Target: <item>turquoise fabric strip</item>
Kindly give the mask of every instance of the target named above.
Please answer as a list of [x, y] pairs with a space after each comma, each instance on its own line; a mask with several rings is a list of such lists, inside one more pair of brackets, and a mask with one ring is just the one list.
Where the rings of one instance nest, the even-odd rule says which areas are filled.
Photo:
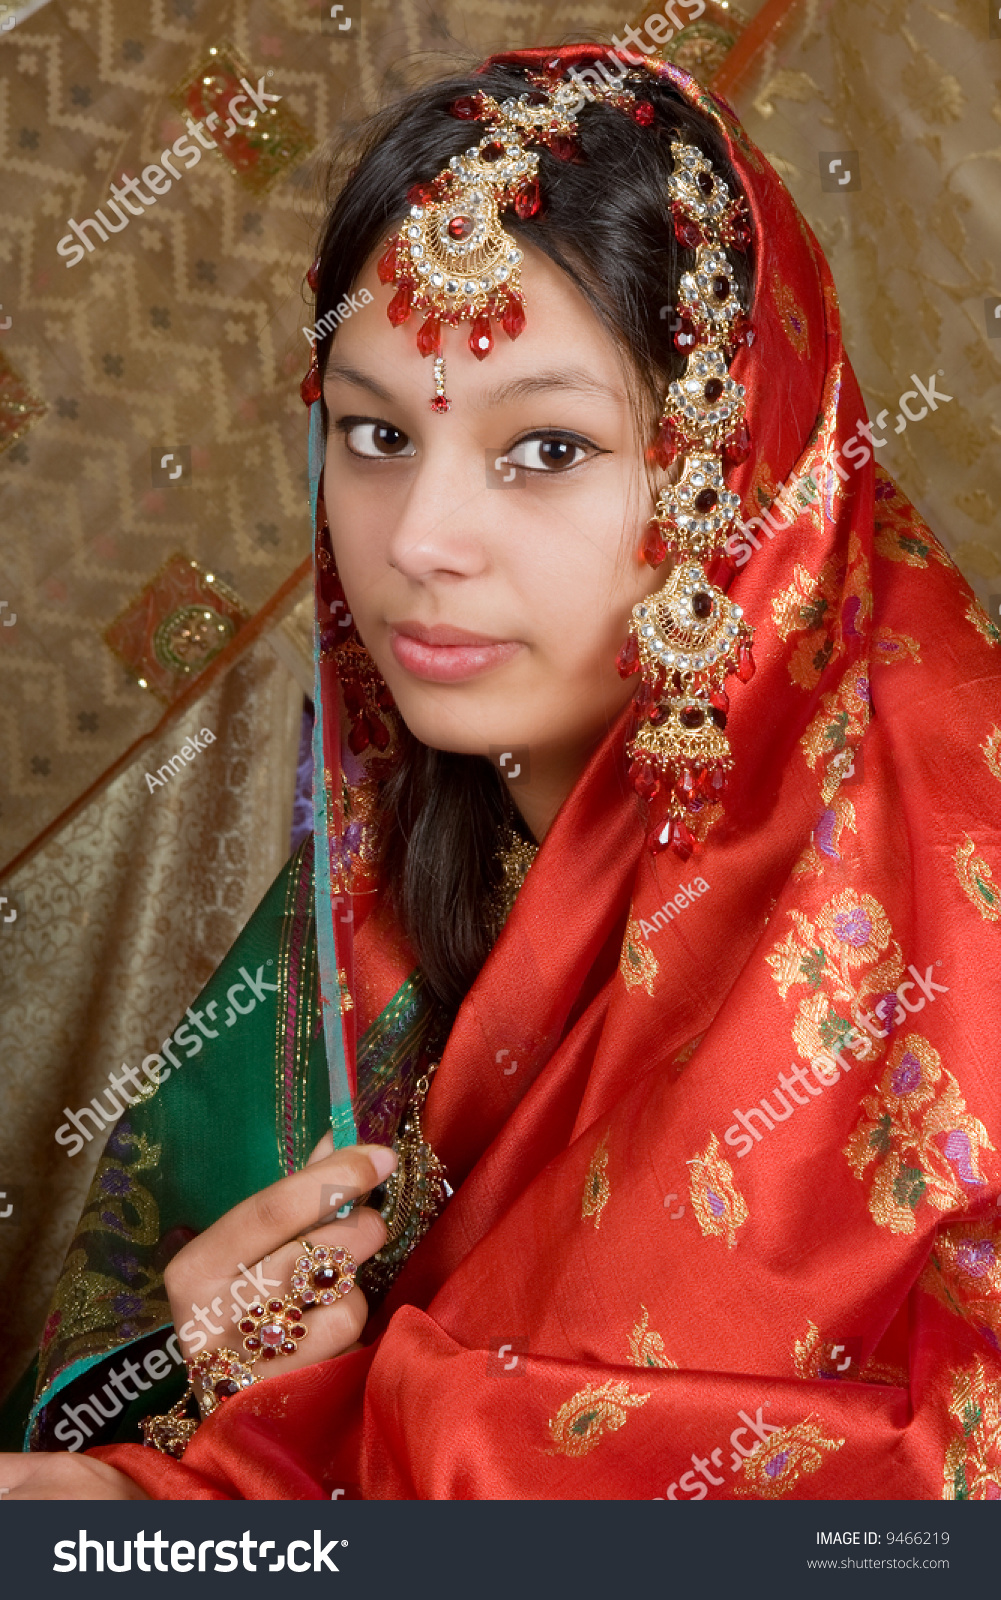
[[[350, 923], [335, 923], [330, 870], [330, 842], [326, 787], [324, 783], [325, 755], [325, 721], [320, 673], [320, 631], [318, 619], [314, 623], [314, 681], [313, 792], [315, 850], [315, 901], [317, 946], [321, 1001], [330, 1088], [331, 1122], [335, 1147], [358, 1143], [358, 1138], [347, 1071], [340, 998], [339, 967], [348, 967], [345, 958], [338, 959], [338, 925], [343, 939], [350, 938]], [[315, 530], [319, 485], [324, 463], [325, 447], [321, 403], [318, 399], [310, 406], [309, 451], [310, 515]], [[339, 777], [339, 761], [334, 769]]]

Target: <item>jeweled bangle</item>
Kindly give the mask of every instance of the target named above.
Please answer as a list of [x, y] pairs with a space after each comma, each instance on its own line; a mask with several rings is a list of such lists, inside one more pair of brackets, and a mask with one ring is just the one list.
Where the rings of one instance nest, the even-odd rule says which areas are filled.
[[[224, 1349], [203, 1352], [188, 1364], [188, 1375], [203, 1419], [212, 1414], [223, 1401], [259, 1380], [250, 1365], [231, 1349]], [[194, 1387], [197, 1377], [199, 1388]]]

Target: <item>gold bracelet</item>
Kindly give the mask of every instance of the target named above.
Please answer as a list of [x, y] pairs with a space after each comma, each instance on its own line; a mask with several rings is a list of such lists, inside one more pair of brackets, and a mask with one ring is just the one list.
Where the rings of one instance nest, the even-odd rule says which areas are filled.
[[[186, 1365], [189, 1381], [187, 1391], [166, 1414], [143, 1419], [140, 1425], [144, 1443], [179, 1460], [202, 1421], [216, 1410], [221, 1402], [259, 1380], [250, 1365], [232, 1350], [223, 1348], [212, 1352], [203, 1352]], [[200, 1414], [196, 1418], [184, 1413], [192, 1398], [196, 1401]], [[198, 1377], [202, 1392], [197, 1394], [194, 1381]]]

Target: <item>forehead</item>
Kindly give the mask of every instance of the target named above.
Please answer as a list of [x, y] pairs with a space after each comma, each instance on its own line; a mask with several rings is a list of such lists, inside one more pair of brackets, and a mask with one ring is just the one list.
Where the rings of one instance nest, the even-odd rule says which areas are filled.
[[[449, 395], [462, 391], [466, 399], [488, 407], [538, 391], [563, 387], [607, 404], [627, 404], [628, 387], [625, 352], [566, 274], [535, 248], [527, 247], [521, 274], [527, 324], [517, 340], [509, 340], [498, 320], [492, 320], [493, 347], [486, 359], [478, 360], [468, 347], [470, 322], [442, 327], [442, 350], [446, 360]], [[354, 384], [360, 373], [390, 396], [416, 385], [423, 394], [433, 388], [432, 362], [420, 355], [416, 340], [424, 315], [416, 312], [399, 328], [391, 325], [385, 312], [396, 288], [379, 283], [376, 267], [382, 246], [368, 258], [352, 290], [355, 295], [366, 288], [373, 298], [343, 320], [336, 330], [327, 366], [326, 387], [339, 379]]]

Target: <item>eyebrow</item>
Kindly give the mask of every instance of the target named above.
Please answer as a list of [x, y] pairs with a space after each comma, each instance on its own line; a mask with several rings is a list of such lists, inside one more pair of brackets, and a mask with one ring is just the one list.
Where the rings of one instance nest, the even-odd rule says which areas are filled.
[[[489, 393], [485, 398], [486, 406], [495, 406], [540, 393], [553, 392], [581, 393], [618, 400], [623, 398], [620, 391], [595, 379], [591, 374], [580, 368], [570, 368], [563, 370], [545, 371], [510, 380]], [[331, 360], [327, 368], [327, 377], [334, 377], [354, 386], [365, 389], [390, 404], [396, 398], [373, 377], [352, 366]]]

